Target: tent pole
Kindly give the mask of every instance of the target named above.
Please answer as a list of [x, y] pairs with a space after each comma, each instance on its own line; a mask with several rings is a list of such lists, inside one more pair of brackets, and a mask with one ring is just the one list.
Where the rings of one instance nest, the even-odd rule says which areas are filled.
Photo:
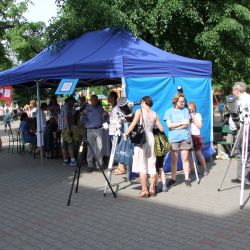
[[122, 96], [125, 97], [126, 97], [126, 90], [125, 92], [126, 88], [126, 82], [124, 77], [121, 77], [122, 89]]
[[38, 131], [37, 136], [39, 137], [40, 147], [40, 159], [41, 167], [43, 167], [43, 152], [42, 139], [42, 135], [41, 120], [40, 99], [40, 91], [39, 82], [40, 81], [36, 80], [37, 97], [37, 102], [38, 106], [37, 113], [37, 133]]

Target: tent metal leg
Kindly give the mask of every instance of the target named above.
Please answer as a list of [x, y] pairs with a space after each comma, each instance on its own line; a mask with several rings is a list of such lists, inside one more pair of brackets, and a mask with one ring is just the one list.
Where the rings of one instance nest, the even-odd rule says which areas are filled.
[[[37, 137], [39, 137], [40, 146], [39, 144], [40, 150], [40, 159], [41, 167], [43, 167], [43, 155], [42, 138], [43, 140], [42, 136], [43, 136], [42, 132], [41, 123], [41, 118], [40, 101], [40, 89], [39, 82], [40, 81], [36, 80], [37, 99], [37, 103], [38, 107], [37, 112]], [[38, 140], [37, 141], [38, 143]]]

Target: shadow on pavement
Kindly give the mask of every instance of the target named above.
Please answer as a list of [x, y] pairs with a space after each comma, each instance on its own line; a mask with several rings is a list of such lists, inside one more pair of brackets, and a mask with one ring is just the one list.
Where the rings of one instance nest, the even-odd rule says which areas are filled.
[[[109, 195], [104, 199], [103, 192], [104, 180], [100, 173], [83, 173], [80, 180], [79, 193], [72, 196], [71, 206], [66, 206], [74, 169], [62, 166], [60, 161], [50, 160], [45, 161], [44, 168], [40, 167], [38, 159], [34, 159], [28, 155], [22, 156], [0, 152], [0, 189], [1, 193], [0, 200], [1, 204], [0, 211], [0, 249], [96, 249], [234, 249], [249, 249], [250, 208], [246, 206], [244, 210], [234, 209], [229, 213], [226, 206], [232, 203], [225, 203], [216, 198], [207, 202], [211, 205], [205, 209], [198, 209], [199, 203], [203, 201], [198, 195], [189, 197], [186, 188], [181, 185], [167, 193], [159, 195], [155, 198], [143, 199], [137, 198], [138, 191], [132, 189], [128, 184], [121, 181], [125, 185], [120, 190], [116, 199]], [[206, 200], [212, 187], [208, 187], [201, 196]], [[115, 182], [122, 179], [114, 179]]]

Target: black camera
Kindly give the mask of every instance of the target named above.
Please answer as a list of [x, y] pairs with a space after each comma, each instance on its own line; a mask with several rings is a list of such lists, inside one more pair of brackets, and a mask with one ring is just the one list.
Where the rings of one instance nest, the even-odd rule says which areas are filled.
[[178, 93], [183, 93], [183, 89], [181, 85], [180, 85], [176, 87], [178, 88], [177, 89]]

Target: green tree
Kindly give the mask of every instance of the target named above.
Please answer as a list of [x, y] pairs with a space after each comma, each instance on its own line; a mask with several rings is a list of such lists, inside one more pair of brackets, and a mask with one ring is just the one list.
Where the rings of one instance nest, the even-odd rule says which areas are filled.
[[57, 0], [56, 2], [61, 9], [61, 13], [48, 28], [48, 36], [51, 42], [56, 42], [62, 39], [72, 39], [84, 32], [109, 27], [116, 26], [129, 29], [132, 33], [153, 44], [165, 50], [178, 54], [190, 57], [209, 60], [213, 61], [213, 78], [214, 82], [217, 86], [227, 90], [231, 88], [232, 83], [236, 80], [243, 80], [249, 83], [250, 73], [249, 69], [250, 63], [250, 1], [245, 0], [239, 1], [226, 0], [222, 1], [205, 0], [203, 1], [193, 0], [89, 0]]
[[[40, 51], [46, 47], [45, 24], [42, 22], [29, 22], [25, 19], [23, 15], [27, 8], [28, 4], [31, 0], [25, 0], [19, 3], [13, 0], [2, 0], [0, 3], [0, 37], [1, 41], [0, 46], [0, 71], [11, 67], [17, 64], [21, 63], [30, 59], [40, 52]], [[22, 106], [28, 103], [32, 99], [36, 99], [36, 91], [34, 88], [26, 87], [14, 89], [13, 100]], [[45, 90], [41, 90], [41, 95], [43, 99], [48, 95], [48, 91], [44, 89]]]
[[6, 39], [6, 32], [7, 32], [15, 27], [20, 26], [22, 22], [26, 21], [23, 17], [23, 13], [25, 12], [27, 8], [28, 0], [24, 0], [24, 1], [17, 4], [14, 0], [1, 0], [0, 5], [0, 71], [4, 70], [12, 66], [13, 64], [10, 53], [7, 48], [8, 46], [8, 42]]
[[[19, 86], [19, 87], [14, 88], [13, 93], [13, 100], [16, 104], [17, 102], [19, 106], [22, 107], [25, 105], [30, 103], [30, 100], [36, 100], [37, 98], [36, 86], [30, 87], [23, 87]], [[47, 98], [48, 100], [49, 95], [54, 94], [54, 90], [49, 89], [45, 88], [41, 88], [40, 91], [40, 100], [42, 101], [46, 101]]]
[[22, 62], [26, 61], [30, 59], [40, 52], [46, 47], [45, 30], [45, 24], [42, 22], [33, 22], [29, 23], [25, 22], [20, 26], [16, 26], [11, 29], [6, 31], [6, 35], [5, 36], [8, 44], [8, 48], [14, 55], [18, 61], [18, 62]]

